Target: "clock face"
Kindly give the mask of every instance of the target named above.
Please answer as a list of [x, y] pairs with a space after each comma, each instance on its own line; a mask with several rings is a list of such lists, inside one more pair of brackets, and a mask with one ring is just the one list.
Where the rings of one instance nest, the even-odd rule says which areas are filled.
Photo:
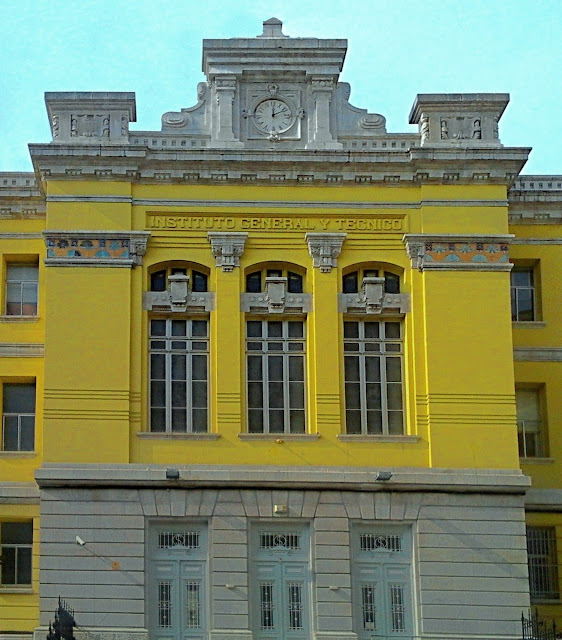
[[264, 100], [255, 108], [253, 122], [257, 129], [262, 132], [270, 135], [282, 133], [288, 130], [294, 122], [294, 116], [289, 106], [283, 101], [276, 98]]

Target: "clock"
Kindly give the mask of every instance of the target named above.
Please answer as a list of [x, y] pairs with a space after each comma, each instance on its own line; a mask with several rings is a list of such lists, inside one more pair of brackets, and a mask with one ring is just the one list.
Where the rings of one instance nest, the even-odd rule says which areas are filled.
[[255, 108], [252, 119], [255, 127], [262, 133], [272, 136], [276, 136], [289, 130], [296, 118], [295, 113], [285, 101], [278, 98], [268, 98], [260, 102]]

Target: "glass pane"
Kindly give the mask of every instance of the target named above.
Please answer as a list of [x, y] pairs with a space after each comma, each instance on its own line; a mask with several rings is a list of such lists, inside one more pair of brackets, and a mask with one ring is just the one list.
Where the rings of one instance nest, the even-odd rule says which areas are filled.
[[399, 322], [385, 322], [385, 337], [388, 339], [400, 339], [401, 335], [400, 330], [401, 326]]
[[3, 434], [2, 449], [5, 451], [19, 451], [19, 433], [17, 416], [4, 416]]
[[343, 293], [358, 293], [358, 272], [354, 272], [343, 276], [342, 287]]
[[259, 408], [263, 407], [263, 386], [261, 382], [249, 382], [248, 385], [248, 404], [249, 408]]
[[172, 432], [178, 433], [185, 433], [187, 430], [187, 417], [185, 408], [181, 408], [177, 409], [172, 409]]
[[198, 433], [203, 433], [207, 431], [207, 426], [208, 422], [207, 419], [207, 408], [196, 408], [192, 410], [193, 428], [193, 432]]
[[275, 629], [274, 610], [274, 584], [269, 582], [260, 584], [260, 617], [261, 629], [268, 630]]
[[178, 336], [186, 336], [187, 322], [183, 320], [172, 320], [171, 324], [172, 330], [171, 335], [175, 337]]
[[282, 277], [282, 270], [280, 269], [268, 269], [266, 273], [267, 277]]
[[304, 409], [304, 383], [300, 382], [289, 382], [289, 402], [290, 408]]
[[12, 264], [8, 264], [6, 271], [6, 280], [11, 281], [15, 280], [20, 281], [37, 282], [38, 278], [38, 265]]
[[186, 582], [186, 624], [187, 628], [201, 628], [200, 609], [200, 585], [196, 582]]
[[380, 323], [376, 322], [364, 322], [365, 339], [378, 339], [379, 335]]
[[518, 315], [517, 319], [520, 321], [530, 321], [534, 320], [533, 290], [529, 289], [519, 289], [517, 292], [517, 303]]
[[34, 451], [34, 426], [35, 420], [33, 416], [22, 416], [20, 420], [20, 451]]
[[269, 402], [269, 406], [272, 408], [283, 408], [284, 404], [283, 387], [283, 382], [270, 382], [268, 386]]
[[[150, 361], [150, 374], [152, 379], [165, 380], [165, 354], [151, 354]], [[174, 356], [175, 360], [182, 356]]]
[[257, 293], [261, 292], [261, 272], [258, 271], [253, 273], [246, 276], [246, 292], [253, 293]]
[[304, 349], [304, 344], [301, 342], [289, 342], [288, 345], [289, 351], [293, 351], [294, 352], [298, 351], [302, 352]]
[[208, 323], [206, 320], [195, 320], [191, 322], [192, 337], [207, 337], [207, 333]]
[[299, 583], [287, 583], [288, 597], [289, 630], [298, 630], [303, 628], [302, 611], [303, 607], [302, 598], [302, 585]]
[[396, 294], [400, 293], [400, 278], [398, 275], [388, 272], [384, 272], [385, 284], [385, 292], [392, 294]]
[[16, 549], [14, 548], [7, 547], [2, 549], [2, 584], [7, 585], [12, 584], [16, 584]]
[[288, 271], [288, 291], [291, 293], [303, 293], [303, 277], [299, 274]]
[[304, 358], [301, 356], [290, 356], [289, 359], [289, 381], [304, 381]]
[[166, 320], [151, 320], [151, 336], [158, 336], [158, 337], [166, 335]]
[[150, 414], [150, 430], [153, 432], [165, 432], [165, 409], [161, 408], [152, 408]]
[[360, 396], [360, 387], [359, 383], [345, 383], [345, 404], [347, 410], [356, 409], [360, 409], [361, 405]]
[[390, 435], [401, 435], [403, 432], [403, 415], [401, 411], [390, 411], [388, 415], [388, 426]]
[[159, 350], [161, 351], [166, 349], [166, 341], [162, 340], [151, 340], [150, 342], [150, 346], [151, 350]]
[[380, 383], [368, 383], [366, 386], [366, 405], [367, 409], [380, 409], [382, 405], [381, 404], [381, 387]]
[[357, 352], [361, 349], [358, 348], [360, 347], [359, 342], [344, 342], [344, 351], [353, 352]]
[[360, 377], [359, 370], [359, 356], [345, 356], [344, 359], [345, 381], [348, 382], [352, 382], [359, 381]]
[[402, 385], [394, 383], [387, 385], [387, 402], [389, 410], [395, 410], [402, 411]]
[[205, 341], [206, 342], [200, 341], [193, 341], [191, 345], [193, 351], [207, 351], [208, 347], [208, 343]]
[[174, 354], [172, 357], [172, 380], [186, 380], [186, 355], [178, 355]]
[[172, 350], [181, 351], [185, 351], [187, 348], [187, 342], [185, 341], [177, 341], [177, 340], [171, 342], [171, 348]]
[[267, 346], [268, 347], [268, 351], [283, 351], [283, 347], [284, 343], [282, 342], [269, 342]]
[[192, 376], [193, 380], [207, 381], [207, 355], [192, 355]]
[[361, 412], [358, 410], [346, 410], [346, 429], [347, 433], [352, 434], [361, 434]]
[[367, 433], [371, 435], [378, 435], [382, 434], [382, 411], [367, 411]]
[[208, 284], [207, 275], [200, 272], [194, 270], [192, 273], [192, 291], [197, 292], [206, 292], [208, 289]]
[[21, 283], [17, 282], [17, 283], [11, 282], [13, 283], [7, 283], [6, 292], [6, 298], [8, 303], [13, 303], [19, 306], [21, 302], [21, 293], [22, 295]]
[[359, 322], [344, 322], [344, 338], [349, 339], [357, 339], [359, 336]]
[[262, 337], [262, 321], [247, 321], [247, 337]]
[[150, 386], [151, 390], [151, 407], [165, 407], [165, 394], [166, 386], [164, 381], [152, 381]]
[[23, 283], [22, 288], [23, 289], [22, 296], [24, 303], [37, 303], [37, 283]]
[[207, 408], [207, 386], [206, 382], [198, 382], [194, 381], [192, 384], [192, 403], [193, 407], [203, 408]]
[[287, 323], [288, 325], [288, 336], [291, 338], [304, 338], [304, 322], [297, 322], [291, 321]]
[[376, 618], [375, 595], [375, 584], [370, 584], [361, 586], [362, 596], [362, 611], [363, 629], [371, 631], [375, 631], [376, 627]]
[[248, 428], [250, 433], [263, 433], [263, 413], [261, 409], [250, 409], [248, 412]]
[[248, 368], [248, 380], [255, 381], [260, 381], [263, 379], [262, 366], [262, 356], [247, 356]]
[[269, 433], [284, 433], [284, 410], [269, 410]]
[[283, 356], [271, 356], [267, 358], [268, 364], [268, 376], [270, 381], [283, 381]]
[[298, 410], [290, 410], [290, 433], [305, 433], [305, 415], [304, 411]]
[[532, 273], [532, 269], [514, 269], [511, 273], [511, 280], [513, 285], [519, 287], [532, 287], [533, 283]]
[[177, 408], [185, 408], [187, 405], [187, 400], [186, 385], [184, 380], [179, 382], [172, 382], [172, 407]]
[[166, 281], [166, 270], [161, 270], [151, 274], [150, 279], [150, 291], [165, 291], [167, 282]]
[[260, 342], [248, 342], [247, 345], [247, 350], [250, 351], [261, 351], [262, 349], [262, 343]]
[[35, 384], [3, 384], [3, 409], [4, 413], [35, 413]]
[[29, 548], [17, 548], [17, 583], [21, 585], [30, 585], [32, 580], [32, 569], [31, 565], [32, 559], [32, 550]]
[[276, 321], [267, 321], [268, 338], [278, 338], [282, 337], [282, 322]]
[[386, 368], [387, 382], [401, 382], [401, 359], [398, 357], [386, 357]]
[[365, 373], [367, 382], [380, 382], [381, 378], [380, 371], [380, 364], [381, 358], [374, 356], [365, 357]]
[[33, 536], [33, 526], [32, 522], [3, 522], [0, 524], [1, 538], [2, 544], [32, 544]]

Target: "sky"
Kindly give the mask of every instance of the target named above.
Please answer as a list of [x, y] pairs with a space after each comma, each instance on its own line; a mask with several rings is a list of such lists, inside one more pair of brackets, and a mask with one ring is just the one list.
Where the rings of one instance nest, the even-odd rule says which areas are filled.
[[32, 171], [27, 144], [51, 140], [43, 95], [47, 91], [135, 91], [138, 118], [130, 130], [160, 130], [161, 114], [196, 104], [196, 85], [205, 78], [201, 71], [201, 42], [203, 38], [253, 37], [262, 33], [262, 21], [274, 16], [282, 20], [284, 33], [294, 37], [348, 38], [348, 52], [340, 80], [351, 83], [351, 104], [386, 116], [388, 132], [415, 132], [407, 118], [416, 93], [508, 92], [512, 99], [500, 123], [500, 138], [505, 146], [534, 147], [524, 174], [562, 174], [562, 158], [558, 152], [562, 141], [561, 105], [562, 101], [562, 0], [253, 0], [0, 0], [0, 171]]

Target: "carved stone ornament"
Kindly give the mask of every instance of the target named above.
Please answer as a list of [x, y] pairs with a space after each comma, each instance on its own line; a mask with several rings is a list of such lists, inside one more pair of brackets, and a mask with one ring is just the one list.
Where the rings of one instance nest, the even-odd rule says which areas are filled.
[[298, 293], [289, 293], [287, 290], [287, 277], [274, 277], [270, 276], [265, 279], [265, 293], [241, 293], [241, 311], [251, 313], [308, 313], [311, 309], [312, 298], [310, 294]]
[[48, 230], [43, 232], [47, 250], [45, 261], [46, 266], [122, 267], [131, 267], [142, 264], [142, 258], [146, 251], [149, 232], [133, 231], [128, 232], [116, 231], [68, 231]]
[[362, 284], [360, 293], [343, 294], [339, 294], [338, 300], [339, 311], [343, 313], [366, 314], [379, 314], [383, 313], [406, 314], [410, 309], [410, 298], [408, 294], [390, 294], [384, 292], [384, 285], [385, 279], [377, 277], [364, 277]]
[[428, 270], [501, 271], [510, 271], [513, 265], [509, 261], [508, 245], [513, 235], [482, 236], [474, 235], [443, 235], [437, 236], [421, 234], [406, 234], [403, 238], [408, 255], [411, 259], [413, 268], [417, 268], [421, 271]]
[[143, 308], [150, 311], [175, 312], [184, 312], [196, 313], [209, 312], [214, 309], [214, 294], [210, 292], [192, 292], [189, 287], [189, 276], [181, 274], [173, 274], [168, 277], [169, 288], [165, 291], [159, 292], [145, 292], [143, 298]]
[[337, 267], [337, 258], [341, 252], [342, 246], [347, 234], [343, 233], [307, 233], [305, 237], [308, 244], [309, 252], [313, 260], [313, 266], [320, 269], [321, 272], [330, 272], [332, 268]]
[[216, 258], [216, 267], [221, 267], [224, 272], [232, 272], [235, 267], [239, 267], [239, 260], [244, 251], [246, 241], [248, 234], [244, 232], [208, 232], [208, 239], [211, 244], [213, 256]]

